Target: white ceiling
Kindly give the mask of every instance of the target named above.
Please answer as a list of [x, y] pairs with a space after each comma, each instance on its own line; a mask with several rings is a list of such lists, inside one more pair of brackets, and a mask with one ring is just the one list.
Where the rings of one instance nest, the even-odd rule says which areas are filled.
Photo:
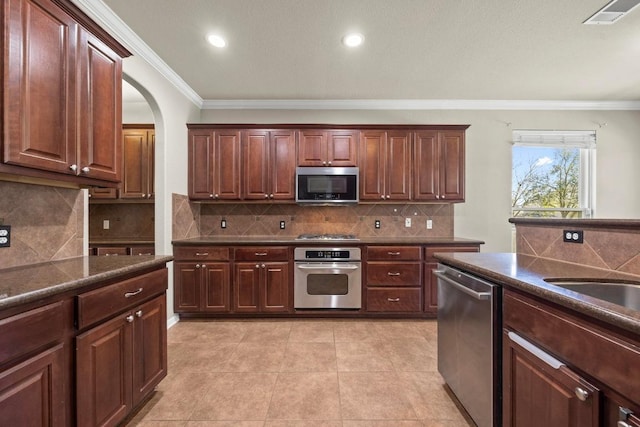
[[[117, 15], [174, 71], [204, 100], [519, 100], [640, 101], [640, 6], [613, 25], [582, 25], [609, 0], [182, 0], [101, 0]], [[351, 29], [365, 34], [365, 44], [357, 49], [348, 49], [340, 43], [341, 37]], [[205, 36], [214, 31], [226, 36], [228, 46], [220, 51], [208, 44]], [[97, 0], [73, 0], [80, 4], [101, 2]]]

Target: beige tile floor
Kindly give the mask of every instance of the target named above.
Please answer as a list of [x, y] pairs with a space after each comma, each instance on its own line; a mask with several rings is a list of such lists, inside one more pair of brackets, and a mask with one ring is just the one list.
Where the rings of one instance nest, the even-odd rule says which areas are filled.
[[336, 427], [428, 426], [433, 427], [474, 426], [452, 400], [437, 371], [436, 352], [436, 322], [431, 320], [295, 320], [202, 321], [181, 321], [168, 331], [168, 356], [169, 372], [152, 397], [126, 426], [206, 427], [238, 426], [243, 427], [319, 426]]

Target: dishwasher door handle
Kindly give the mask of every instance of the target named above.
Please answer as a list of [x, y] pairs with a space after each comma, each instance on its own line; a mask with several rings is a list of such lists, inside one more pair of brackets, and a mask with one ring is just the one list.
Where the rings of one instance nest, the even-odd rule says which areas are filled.
[[462, 284], [455, 281], [441, 273], [441, 272], [437, 270], [433, 272], [438, 278], [446, 282], [462, 292], [479, 300], [487, 300], [491, 299], [491, 292], [477, 292], [467, 287]]

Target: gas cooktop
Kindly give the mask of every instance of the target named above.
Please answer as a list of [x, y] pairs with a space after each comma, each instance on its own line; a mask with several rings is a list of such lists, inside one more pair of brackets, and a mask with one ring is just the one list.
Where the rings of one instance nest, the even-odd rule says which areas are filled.
[[300, 234], [295, 240], [359, 240], [356, 236], [352, 234]]

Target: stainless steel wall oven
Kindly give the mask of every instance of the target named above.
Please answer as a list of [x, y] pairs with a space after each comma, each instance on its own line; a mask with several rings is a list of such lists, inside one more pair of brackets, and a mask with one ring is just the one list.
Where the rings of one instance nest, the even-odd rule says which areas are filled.
[[361, 309], [362, 283], [361, 260], [361, 249], [354, 247], [299, 247], [294, 250], [295, 263], [294, 282], [294, 308], [299, 309]]

